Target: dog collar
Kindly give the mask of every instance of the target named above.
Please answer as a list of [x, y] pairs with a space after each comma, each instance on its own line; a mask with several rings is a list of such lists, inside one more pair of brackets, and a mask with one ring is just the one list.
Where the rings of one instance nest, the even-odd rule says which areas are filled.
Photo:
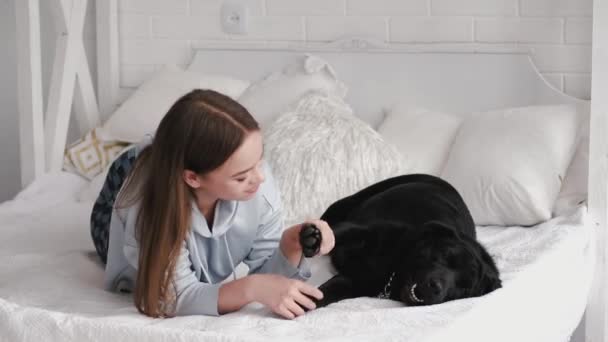
[[384, 287], [383, 291], [378, 295], [378, 298], [383, 299], [389, 299], [391, 294], [391, 286], [393, 279], [395, 275], [395, 272], [393, 272], [390, 277], [387, 283]]

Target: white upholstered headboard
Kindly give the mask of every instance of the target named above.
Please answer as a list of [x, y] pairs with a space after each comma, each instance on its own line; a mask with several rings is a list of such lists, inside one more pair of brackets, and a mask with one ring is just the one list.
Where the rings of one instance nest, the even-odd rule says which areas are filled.
[[570, 103], [588, 107], [588, 101], [583, 101], [561, 93], [544, 80], [527, 54], [520, 52], [512, 53], [436, 52], [422, 52], [375, 45], [361, 40], [349, 40], [325, 45], [282, 48], [249, 49], [236, 48], [198, 48], [188, 69], [206, 73], [227, 75], [250, 80], [256, 80], [290, 62], [298, 55], [309, 53], [322, 57], [335, 69], [338, 78], [348, 86], [347, 102], [354, 108], [356, 115], [375, 126], [381, 122], [384, 109], [399, 101], [421, 105], [427, 108], [459, 113], [467, 113], [498, 108], [542, 104]]

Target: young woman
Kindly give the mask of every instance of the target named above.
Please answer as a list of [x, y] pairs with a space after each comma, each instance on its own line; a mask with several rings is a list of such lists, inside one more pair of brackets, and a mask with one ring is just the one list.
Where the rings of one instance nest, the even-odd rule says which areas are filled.
[[[174, 104], [160, 123], [154, 137], [123, 153], [112, 165], [91, 216], [92, 235], [99, 255], [106, 263], [105, 288], [116, 291], [133, 292], [135, 304], [140, 312], [153, 317], [200, 314], [217, 315], [234, 311], [253, 301], [262, 303], [281, 316], [291, 319], [303, 314], [305, 309], [314, 309], [315, 305], [311, 298], [322, 299], [322, 292], [303, 281], [310, 277], [310, 270], [299, 243], [300, 224], [283, 230], [281, 200], [270, 171], [264, 162], [262, 136], [257, 123], [244, 107], [226, 96], [210, 90], [194, 90], [181, 98]], [[312, 220], [322, 233], [322, 245], [318, 254], [327, 254], [334, 246], [333, 233], [325, 221]], [[241, 261], [249, 266], [249, 275], [236, 280], [234, 269]], [[222, 283], [232, 272], [234, 280]]]

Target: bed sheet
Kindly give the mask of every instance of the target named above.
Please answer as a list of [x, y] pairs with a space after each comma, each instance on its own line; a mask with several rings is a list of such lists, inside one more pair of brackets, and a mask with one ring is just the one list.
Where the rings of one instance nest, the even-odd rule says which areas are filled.
[[[370, 298], [360, 298], [343, 301], [311, 312], [292, 321], [281, 319], [259, 304], [254, 303], [237, 312], [218, 317], [192, 316], [167, 319], [152, 319], [139, 314], [133, 305], [129, 295], [110, 293], [102, 289], [103, 269], [95, 254], [89, 234], [88, 222], [92, 202], [77, 202], [77, 195], [87, 183], [76, 175], [61, 173], [42, 178], [22, 192], [14, 200], [0, 204], [0, 341], [80, 341], [84, 340], [115, 341], [196, 341], [203, 339], [211, 341], [260, 341], [277, 340], [326, 341], [565, 341], [580, 319], [585, 306], [593, 268], [592, 231], [586, 221], [586, 209], [582, 206], [568, 215], [558, 217], [534, 227], [478, 227], [479, 239], [496, 259], [504, 287], [483, 297], [455, 301], [433, 306], [419, 307], [403, 307], [399, 302]], [[313, 284], [318, 284], [332, 275], [326, 258], [317, 258], [313, 263]]]

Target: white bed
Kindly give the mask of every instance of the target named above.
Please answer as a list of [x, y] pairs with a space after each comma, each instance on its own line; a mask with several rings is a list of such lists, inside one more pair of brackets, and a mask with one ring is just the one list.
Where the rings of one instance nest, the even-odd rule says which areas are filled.
[[[15, 199], [0, 206], [0, 330], [7, 341], [67, 340], [211, 340], [218, 341], [291, 339], [317, 341], [335, 340], [480, 341], [567, 341], [582, 317], [592, 280], [594, 261], [592, 231], [585, 221], [586, 207], [581, 207], [569, 216], [561, 216], [532, 228], [479, 227], [479, 237], [496, 259], [504, 287], [482, 298], [467, 299], [429, 307], [405, 308], [396, 302], [367, 298], [348, 300], [310, 313], [293, 321], [282, 320], [256, 303], [238, 312], [218, 317], [193, 316], [168, 319], [151, 319], [137, 313], [129, 297], [102, 290], [103, 267], [97, 260], [89, 234], [89, 218], [92, 201], [78, 202], [81, 192], [90, 186], [78, 176], [63, 171], [40, 177]], [[537, 104], [574, 103], [584, 108], [587, 103], [565, 96], [547, 85], [524, 54], [415, 53], [404, 51], [335, 51], [335, 46], [307, 49], [328, 60], [350, 89], [348, 99], [362, 119], [375, 126], [381, 120], [382, 106], [401, 99], [460, 112]], [[301, 53], [297, 50], [252, 50], [209, 49], [198, 51], [190, 67], [193, 71], [229, 75], [245, 79], [256, 79], [288, 59]], [[314, 262], [312, 283], [318, 285], [330, 276], [325, 258]], [[459, 79], [466, 79], [467, 87], [460, 87]], [[242, 64], [244, 58], [252, 64]], [[383, 81], [365, 82], [370, 79]]]
[[[347, 300], [310, 313], [293, 321], [282, 320], [256, 303], [238, 312], [218, 317], [193, 316], [168, 319], [151, 319], [137, 313], [129, 296], [102, 291], [103, 269], [95, 254], [89, 231], [90, 199], [79, 203], [83, 192], [90, 191], [89, 184], [76, 175], [60, 171], [38, 179], [12, 201], [0, 205], [0, 275], [0, 329], [7, 340], [199, 340], [203, 338], [214, 341], [291, 339], [318, 341], [334, 340], [479, 341], [567, 341], [583, 315], [592, 281], [594, 263], [593, 232], [586, 220], [586, 206], [577, 207], [571, 214], [558, 217], [534, 227], [478, 227], [479, 239], [496, 259], [504, 287], [484, 297], [456, 301], [429, 307], [406, 308], [396, 302], [369, 298]], [[381, 119], [382, 107], [405, 96], [407, 100], [461, 112], [537, 104], [575, 103], [583, 108], [588, 104], [566, 96], [551, 88], [539, 75], [525, 54], [414, 53], [406, 51], [362, 51], [336, 52], [336, 45], [306, 49], [330, 62], [350, 90], [348, 99], [363, 120], [375, 126]], [[296, 50], [262, 50], [200, 49], [194, 58], [189, 70], [205, 73], [225, 74], [245, 79], [255, 79], [302, 52]], [[314, 261], [311, 283], [318, 285], [331, 276], [326, 257]], [[355, 86], [370, 78], [383, 81], [364, 88]], [[467, 88], [460, 87], [457, 79], [467, 79]], [[255, 69], [240, 62], [244, 59], [249, 60]]]
[[[347, 300], [309, 313], [293, 321], [283, 320], [257, 304], [253, 304], [238, 312], [219, 317], [193, 316], [168, 319], [151, 319], [137, 313], [129, 296], [111, 293], [102, 289], [103, 269], [94, 252], [88, 225], [91, 202], [77, 202], [78, 192], [87, 184], [79, 177], [69, 173], [58, 173], [39, 179], [13, 200], [0, 205], [0, 321], [1, 341], [73, 340], [152, 341], [258, 341], [279, 340], [326, 341], [331, 340], [356, 341], [376, 340], [389, 341], [566, 341], [581, 317], [586, 303], [586, 295], [591, 284], [593, 253], [590, 243], [592, 230], [585, 224], [585, 208], [581, 207], [571, 215], [557, 218], [532, 228], [478, 227], [479, 238], [496, 259], [503, 281], [503, 288], [481, 298], [461, 300], [434, 306], [407, 308], [394, 301], [368, 298]], [[312, 270], [320, 270], [310, 282], [317, 284], [328, 274], [323, 264], [327, 260], [318, 260]]]

